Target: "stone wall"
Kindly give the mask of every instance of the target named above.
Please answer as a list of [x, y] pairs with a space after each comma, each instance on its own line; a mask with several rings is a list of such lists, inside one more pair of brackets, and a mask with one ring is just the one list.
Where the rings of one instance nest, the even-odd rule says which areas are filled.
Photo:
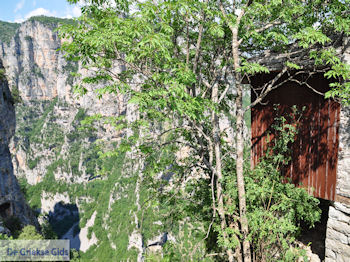
[[331, 262], [335, 261], [340, 262], [350, 261], [350, 206], [336, 202], [334, 202], [330, 207], [329, 212], [329, 216], [327, 225], [326, 246], [326, 257], [325, 262]]
[[[325, 248], [326, 246], [325, 255], [326, 257], [325, 262], [331, 262], [336, 261], [338, 262], [350, 260], [350, 205], [334, 202], [330, 207], [329, 212], [329, 216], [327, 224], [327, 230]], [[338, 165], [337, 166], [337, 178], [336, 195], [346, 198], [350, 198], [350, 108], [346, 107], [342, 107], [340, 115], [339, 138]]]
[[350, 198], [350, 107], [343, 107], [341, 110], [340, 115], [339, 138], [339, 150], [338, 155], [337, 176], [337, 180], [336, 193], [341, 196]]
[[[327, 230], [325, 247], [326, 247], [325, 253], [326, 257], [325, 262], [331, 262], [336, 261], [338, 262], [350, 260], [350, 205], [334, 202], [330, 207], [329, 212], [329, 216], [327, 224]], [[336, 194], [341, 197], [350, 198], [350, 108], [343, 107], [340, 114], [339, 139], [338, 164], [337, 167], [337, 179]]]
[[[350, 107], [342, 107], [340, 114], [339, 139], [338, 164], [337, 165], [337, 178], [336, 193], [339, 199], [349, 199], [349, 204], [337, 202], [332, 203], [329, 210], [329, 216], [327, 224], [327, 230], [325, 248], [325, 261], [328, 262], [338, 261], [336, 262], [350, 261]], [[343, 59], [350, 65], [350, 51], [349, 44], [350, 38], [346, 38], [342, 46]]]

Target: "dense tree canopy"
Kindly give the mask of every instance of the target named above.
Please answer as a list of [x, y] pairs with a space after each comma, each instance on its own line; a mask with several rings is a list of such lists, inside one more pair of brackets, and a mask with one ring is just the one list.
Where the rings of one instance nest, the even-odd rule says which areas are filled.
[[[130, 97], [130, 102], [137, 104], [140, 113], [138, 121], [125, 124], [139, 128], [128, 141], [138, 140], [138, 152], [147, 160], [143, 182], [154, 185], [154, 194], [165, 193], [158, 190], [166, 181], [155, 179], [157, 174], [170, 169], [173, 174], [171, 180], [173, 187], [167, 192], [170, 200], [176, 195], [184, 196], [184, 190], [193, 197], [201, 195], [203, 186], [208, 190], [196, 203], [205, 208], [208, 232], [207, 237], [213, 234], [220, 248], [225, 251], [228, 260], [251, 261], [251, 243], [254, 251], [264, 259], [278, 259], [268, 252], [270, 257], [264, 257], [261, 250], [276, 247], [278, 237], [284, 237], [295, 231], [293, 227], [301, 217], [313, 223], [317, 217], [314, 212], [315, 202], [305, 194], [295, 191], [296, 202], [307, 206], [301, 214], [285, 214], [285, 207], [267, 197], [268, 209], [260, 209], [252, 194], [254, 182], [267, 180], [262, 195], [273, 195], [276, 181], [282, 181], [275, 173], [276, 180], [267, 179], [267, 171], [273, 174], [275, 169], [271, 165], [280, 165], [268, 159], [267, 166], [251, 177], [248, 166], [244, 172], [244, 113], [253, 105], [259, 103], [272, 90], [279, 87], [280, 79], [294, 79], [301, 74], [311, 74], [316, 71], [324, 73], [326, 77], [332, 79], [333, 90], [326, 95], [341, 99], [345, 103], [350, 102], [349, 67], [344, 62], [339, 48], [346, 40], [350, 32], [349, 0], [330, 1], [266, 0], [246, 1], [224, 0], [215, 1], [207, 0], [140, 1], [126, 0], [111, 1], [103, 0], [86, 0], [78, 25], [67, 25], [61, 29], [61, 35], [70, 40], [63, 46], [68, 58], [79, 61], [93, 73], [83, 79], [77, 90], [82, 94], [86, 93], [85, 84], [105, 83], [103, 88], [98, 90], [98, 94], [107, 93], [123, 94]], [[257, 100], [243, 108], [244, 84], [255, 74], [270, 72], [271, 68], [279, 71], [273, 79], [260, 88]], [[234, 138], [219, 126], [222, 119], [229, 119], [235, 134]], [[191, 153], [180, 162], [175, 153], [187, 146]], [[284, 223], [275, 228], [266, 222], [277, 216]], [[279, 193], [291, 196], [291, 188], [280, 186]], [[269, 243], [258, 242], [269, 234], [274, 236]], [[154, 123], [161, 124], [161, 131], [154, 135]], [[254, 230], [270, 225], [261, 235]], [[282, 243], [284, 252], [289, 249]], [[286, 252], [286, 258], [293, 259]], [[271, 66], [272, 57], [276, 62]], [[76, 4], [78, 0], [68, 0]]]

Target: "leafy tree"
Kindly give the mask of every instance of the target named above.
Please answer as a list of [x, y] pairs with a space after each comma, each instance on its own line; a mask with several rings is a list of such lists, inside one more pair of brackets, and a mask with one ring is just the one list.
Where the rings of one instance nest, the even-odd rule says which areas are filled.
[[6, 79], [6, 77], [5, 70], [1, 68], [0, 69], [0, 80], [2, 80]]
[[45, 238], [42, 235], [37, 232], [35, 227], [31, 225], [27, 225], [29, 226], [25, 226], [20, 233], [17, 239], [20, 240], [42, 240]]
[[18, 90], [18, 86], [14, 85], [16, 86], [12, 86], [11, 90], [11, 94], [15, 104], [21, 103], [22, 101], [22, 100], [19, 89]]
[[[117, 1], [97, 0], [86, 0], [87, 5], [83, 7], [78, 26], [68, 25], [61, 29], [61, 37], [72, 39], [63, 46], [68, 58], [81, 62], [84, 67], [91, 69], [92, 75], [84, 78], [76, 88], [82, 94], [87, 92], [86, 86], [102, 82], [105, 86], [97, 92], [130, 96], [130, 103], [138, 104], [139, 118], [134, 122], [116, 121], [138, 131], [128, 138], [130, 143], [122, 148], [130, 149], [130, 144], [137, 145], [138, 153], [147, 160], [143, 180], [154, 188], [153, 193], [167, 195], [169, 204], [182, 203], [185, 207], [191, 192], [198, 193], [202, 187], [209, 189], [209, 195], [202, 195], [197, 204], [209, 220], [207, 240], [213, 234], [213, 228], [217, 230], [218, 244], [225, 250], [228, 260], [251, 261], [251, 235], [257, 230], [248, 222], [253, 216], [248, 212], [252, 196], [246, 191], [246, 184], [251, 178], [244, 177], [244, 113], [256, 104], [261, 103], [268, 93], [288, 81], [294, 81], [312, 88], [305, 77], [300, 80], [300, 75], [312, 75], [315, 71], [322, 72], [334, 82], [330, 85], [335, 88], [325, 96], [339, 97], [345, 103], [349, 103], [349, 67], [344, 64], [336, 46], [350, 33], [349, 0], [335, 1], [318, 0], [314, 1], [279, 0], [235, 1], [226, 0], [212, 1], [206, 0], [150, 1], [121, 0]], [[257, 100], [243, 108], [244, 83], [256, 74], [270, 73], [272, 57], [277, 63], [273, 65], [278, 72], [266, 83], [257, 90]], [[235, 139], [220, 127], [220, 119], [229, 118], [235, 129]], [[236, 179], [231, 187], [225, 181], [226, 172], [231, 172]], [[180, 159], [174, 155], [185, 148], [191, 153]], [[160, 172], [169, 173], [170, 179], [154, 179]], [[258, 177], [261, 171], [267, 167], [258, 167]], [[160, 132], [156, 127], [160, 122], [162, 126]], [[194, 187], [190, 181], [199, 181]], [[187, 197], [182, 193], [188, 189]], [[116, 70], [118, 64], [123, 70]], [[77, 4], [78, 0], [68, 0]], [[238, 207], [238, 211], [228, 207]]]

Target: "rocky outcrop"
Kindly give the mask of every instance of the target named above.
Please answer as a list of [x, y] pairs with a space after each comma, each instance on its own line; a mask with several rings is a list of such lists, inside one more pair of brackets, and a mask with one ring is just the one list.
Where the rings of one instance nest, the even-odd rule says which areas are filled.
[[[58, 23], [65, 21], [55, 18], [55, 23], [47, 22], [43, 19], [31, 19], [21, 24], [10, 41], [6, 43], [0, 43], [0, 57], [4, 62], [9, 81], [10, 89], [15, 90], [22, 102], [16, 106], [17, 118], [17, 129], [15, 138], [11, 142], [10, 150], [14, 157], [13, 162], [15, 172], [18, 177], [25, 177], [27, 182], [32, 185], [36, 184], [42, 181], [49, 168], [59, 154], [64, 159], [68, 157], [73, 136], [77, 136], [77, 121], [82, 120], [76, 118], [98, 113], [105, 116], [125, 114], [126, 108], [126, 100], [123, 96], [109, 95], [104, 95], [99, 100], [94, 92], [99, 86], [91, 87], [86, 95], [79, 97], [73, 93], [73, 86], [78, 82], [70, 73], [78, 73], [85, 76], [89, 73], [82, 69], [79, 63], [65, 60], [63, 53], [59, 49], [64, 41], [60, 39], [56, 30]], [[79, 165], [79, 176], [74, 176], [71, 162], [64, 169], [60, 164], [54, 172], [55, 179], [59, 180], [84, 183], [89, 180], [90, 174], [86, 173], [84, 154], [81, 151]], [[110, 125], [103, 125], [101, 130], [97, 130], [94, 136], [86, 137], [82, 145], [86, 149], [95, 140], [101, 138], [114, 140], [121, 135], [115, 133]]]
[[28, 21], [22, 24], [9, 44], [2, 44], [2, 48], [1, 52], [10, 81], [10, 85], [16, 85], [20, 91], [21, 95], [24, 100], [43, 99], [50, 99], [57, 96], [58, 90], [63, 88], [60, 85], [61, 81], [57, 81], [60, 73], [58, 70], [58, 63], [61, 58], [57, 50], [60, 46], [61, 42], [58, 37], [50, 28], [37, 21]]
[[[123, 96], [117, 97], [110, 95], [104, 95], [102, 99], [98, 99], [91, 89], [89, 93], [82, 97], [78, 97], [73, 94], [73, 87], [77, 80], [70, 73], [79, 73], [83, 76], [87, 76], [88, 72], [82, 69], [78, 62], [67, 61], [64, 57], [64, 54], [58, 49], [61, 47], [63, 40], [59, 38], [56, 28], [59, 22], [58, 18], [56, 24], [42, 22], [32, 19], [22, 23], [9, 43], [0, 43], [0, 54], [7, 72], [10, 88], [17, 88], [24, 103], [29, 103], [32, 101], [44, 101], [51, 100], [57, 97], [76, 107], [82, 107], [91, 111], [91, 113], [100, 113], [104, 115], [119, 114], [125, 111], [125, 104], [126, 100]], [[120, 70], [118, 64], [115, 69]]]
[[11, 155], [9, 149], [9, 142], [15, 131], [15, 115], [14, 102], [10, 92], [6, 78], [5, 79], [4, 69], [0, 59], [0, 135], [0, 217], [4, 220], [12, 216], [15, 216], [19, 218], [23, 224], [33, 224], [37, 225], [36, 219], [25, 201], [23, 194], [20, 189], [18, 182], [13, 172], [13, 169]]

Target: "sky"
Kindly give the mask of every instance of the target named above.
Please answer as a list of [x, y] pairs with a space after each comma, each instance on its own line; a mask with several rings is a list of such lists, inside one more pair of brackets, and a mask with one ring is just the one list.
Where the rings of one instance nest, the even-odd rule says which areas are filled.
[[31, 17], [41, 15], [52, 16], [64, 18], [69, 18], [76, 17], [80, 15], [80, 8], [77, 6], [71, 5], [65, 0], [0, 0], [0, 20], [10, 22], [22, 22]]

